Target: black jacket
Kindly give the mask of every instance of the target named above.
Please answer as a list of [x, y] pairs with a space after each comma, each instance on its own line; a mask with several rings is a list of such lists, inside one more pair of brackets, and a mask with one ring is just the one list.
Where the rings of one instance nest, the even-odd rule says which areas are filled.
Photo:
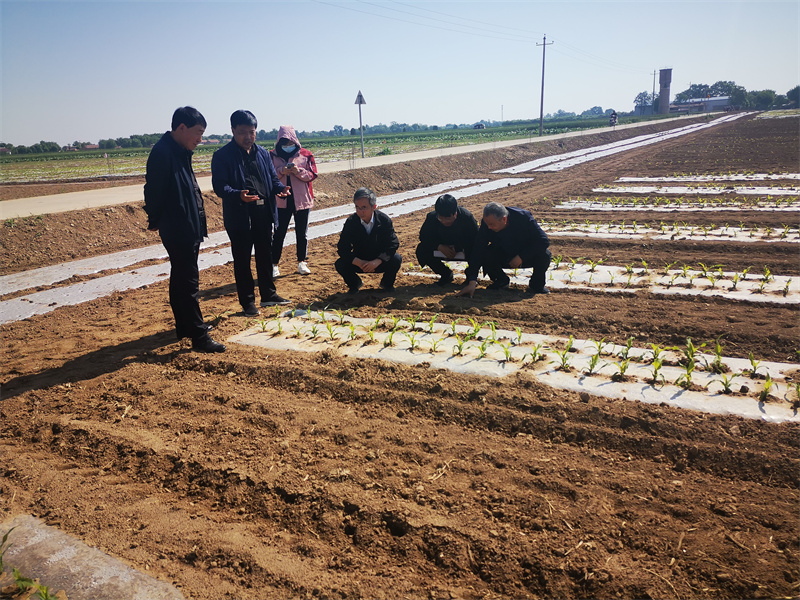
[[458, 215], [454, 223], [448, 227], [441, 224], [435, 211], [428, 213], [419, 233], [420, 245], [425, 254], [429, 254], [436, 250], [439, 245], [454, 246], [457, 251], [464, 251], [468, 260], [471, 255], [478, 229], [478, 225], [472, 213], [465, 208], [459, 206], [457, 210]]
[[285, 187], [279, 180], [268, 151], [261, 146], [255, 144], [258, 169], [266, 189], [266, 196], [264, 205], [257, 205], [256, 202], [247, 203], [241, 200], [240, 192], [247, 188], [245, 182], [246, 177], [242, 149], [233, 140], [214, 153], [211, 164], [212, 178], [212, 185], [215, 192], [222, 200], [224, 225], [227, 231], [239, 231], [251, 229], [250, 220], [256, 218], [266, 219], [273, 223], [278, 222], [275, 194], [283, 191]]
[[399, 241], [395, 233], [391, 218], [379, 210], [374, 210], [374, 224], [369, 236], [356, 213], [346, 219], [340, 237], [337, 248], [339, 257], [352, 261], [354, 257], [369, 261], [379, 257], [384, 263], [391, 259], [399, 248]]
[[148, 215], [149, 229], [158, 229], [162, 239], [169, 243], [198, 243], [208, 235], [205, 217], [198, 207], [195, 189], [195, 179], [191, 164], [192, 153], [175, 142], [170, 133], [166, 132], [153, 147], [148, 157], [146, 169], [146, 182], [144, 187], [145, 211]]
[[477, 280], [478, 271], [485, 261], [490, 245], [499, 251], [501, 255], [509, 260], [515, 256], [519, 255], [525, 265], [530, 265], [536, 257], [547, 252], [550, 242], [548, 237], [538, 224], [530, 212], [526, 210], [514, 207], [507, 207], [508, 213], [507, 226], [497, 233], [489, 229], [483, 220], [479, 229], [472, 257], [465, 272], [467, 281]]

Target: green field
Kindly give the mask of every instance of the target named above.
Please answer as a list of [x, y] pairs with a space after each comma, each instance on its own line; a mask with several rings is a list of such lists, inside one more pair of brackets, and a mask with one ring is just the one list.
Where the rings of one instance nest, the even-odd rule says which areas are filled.
[[[14, 155], [0, 157], [0, 178], [4, 183], [47, 182], [144, 175], [149, 148], [125, 149]], [[368, 135], [364, 136], [365, 156], [370, 157], [385, 154], [397, 154], [498, 141], [538, 137], [538, 121], [481, 129], [444, 129], [415, 132]], [[361, 150], [360, 135], [333, 137], [305, 137], [301, 139], [303, 146], [312, 151], [319, 163], [360, 158]], [[544, 136], [608, 126], [608, 118], [547, 120], [543, 132]], [[219, 145], [199, 146], [194, 155], [194, 168], [197, 173], [209, 172], [212, 155]], [[654, 117], [620, 117], [619, 124], [652, 120]]]

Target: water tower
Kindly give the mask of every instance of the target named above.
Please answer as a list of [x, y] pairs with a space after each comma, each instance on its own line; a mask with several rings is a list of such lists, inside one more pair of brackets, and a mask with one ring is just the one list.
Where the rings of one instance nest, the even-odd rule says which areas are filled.
[[658, 114], [669, 114], [669, 109], [670, 89], [672, 69], [668, 68], [669, 69], [661, 69], [659, 77], [660, 86], [659, 99]]

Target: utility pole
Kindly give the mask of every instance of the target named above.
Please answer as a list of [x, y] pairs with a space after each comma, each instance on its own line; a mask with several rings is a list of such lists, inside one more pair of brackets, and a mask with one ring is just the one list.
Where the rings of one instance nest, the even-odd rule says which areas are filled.
[[542, 46], [543, 50], [542, 75], [541, 91], [540, 110], [540, 119], [539, 136], [542, 136], [543, 130], [543, 111], [544, 89], [545, 63], [545, 51], [547, 45], [551, 45], [554, 43], [546, 44], [546, 35], [543, 35], [543, 44], [537, 44], [537, 46]]

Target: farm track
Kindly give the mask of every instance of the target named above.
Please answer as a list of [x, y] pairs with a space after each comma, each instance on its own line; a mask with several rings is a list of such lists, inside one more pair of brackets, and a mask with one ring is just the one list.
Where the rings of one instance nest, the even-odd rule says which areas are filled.
[[[547, 597], [770, 598], [796, 596], [800, 531], [797, 521], [800, 427], [607, 399], [549, 388], [524, 369], [503, 381], [372, 360], [355, 360], [327, 351], [310, 355], [231, 345], [224, 355], [195, 355], [173, 340], [165, 281], [0, 327], [4, 348], [0, 420], [0, 508], [4, 517], [28, 512], [162, 579], [177, 583], [189, 599], [212, 600], [247, 597], [318, 598], [454, 598]], [[481, 287], [472, 301], [403, 275], [394, 296], [376, 294], [371, 279], [356, 299], [346, 297], [332, 267], [335, 240], [319, 239], [310, 246], [313, 276], [288, 275], [277, 280], [279, 292], [300, 304], [351, 310], [353, 316], [440, 314], [439, 322], [470, 317], [495, 320], [505, 329], [612, 341], [682, 345], [689, 336], [699, 343], [722, 335], [726, 355], [796, 363], [800, 337], [797, 306], [759, 306], [715, 298], [671, 298], [641, 293], [625, 298], [594, 292], [561, 292], [530, 300], [514, 290], [492, 294]], [[491, 199], [531, 209], [541, 219], [584, 219], [552, 208], [558, 202], [620, 177], [695, 172], [797, 170], [798, 159], [797, 119], [742, 120], [669, 142], [555, 173], [538, 173], [533, 182], [465, 200], [475, 214]], [[2, 262], [17, 269], [154, 242], [141, 234], [140, 207], [72, 215], [70, 220], [21, 221], [4, 236]], [[670, 262], [722, 264], [729, 270], [768, 265], [776, 275], [798, 276], [797, 248], [782, 243], [636, 242], [553, 237], [553, 253], [623, 264], [645, 259], [655, 270]], [[330, 178], [321, 205], [342, 204], [359, 184], [374, 185], [381, 195], [464, 176], [472, 178], [537, 156], [524, 148], [430, 162], [422, 174], [413, 164]], [[202, 309], [219, 316], [214, 334], [222, 340], [244, 329], [228, 264], [201, 273]], [[411, 259], [423, 211], [396, 218], [404, 261]], [[789, 216], [754, 213], [740, 217], [746, 222], [776, 228]], [[737, 220], [699, 210], [691, 219], [706, 224]], [[90, 234], [113, 224], [116, 234], [106, 244]]]

